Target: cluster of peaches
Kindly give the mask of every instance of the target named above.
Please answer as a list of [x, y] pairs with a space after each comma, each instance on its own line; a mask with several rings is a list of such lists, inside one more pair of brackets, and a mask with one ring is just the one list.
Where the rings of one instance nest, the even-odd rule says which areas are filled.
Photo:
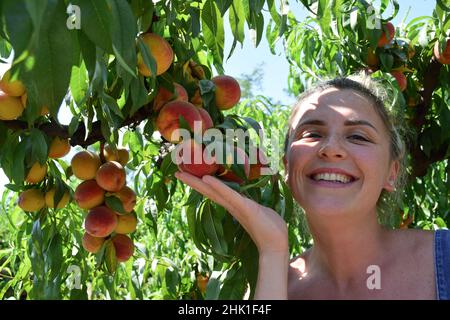
[[[70, 194], [68, 190], [64, 190], [62, 196], [56, 199], [56, 188], [53, 186], [45, 188], [40, 185], [45, 179], [47, 176], [48, 167], [47, 163], [43, 163], [35, 162], [28, 171], [25, 180], [30, 186], [19, 194], [18, 205], [22, 210], [30, 212], [35, 212], [39, 211], [45, 207], [56, 209], [64, 208], [70, 202]], [[71, 148], [68, 139], [64, 139], [56, 136], [52, 141], [49, 148], [48, 157], [54, 159], [61, 158], [68, 154]], [[47, 191], [43, 193], [42, 189], [47, 189]]]
[[[11, 73], [9, 69], [2, 77], [0, 81], [0, 120], [14, 120], [21, 116], [26, 106], [27, 102], [27, 96], [26, 89], [23, 83], [19, 79], [15, 80], [11, 79]], [[43, 116], [47, 115], [49, 111], [47, 107], [43, 106], [40, 114]]]
[[125, 262], [133, 255], [134, 247], [133, 241], [127, 234], [135, 232], [137, 224], [137, 217], [133, 210], [136, 203], [136, 195], [132, 189], [126, 186], [126, 173], [124, 167], [128, 161], [129, 157], [128, 151], [122, 148], [115, 149], [106, 145], [103, 150], [104, 160], [103, 164], [100, 156], [93, 152], [86, 150], [81, 151], [74, 155], [71, 161], [72, 174], [82, 181], [76, 188], [74, 194], [74, 200], [81, 209], [88, 211], [85, 221], [85, 233], [82, 240], [83, 249], [96, 254], [103, 246], [106, 240], [110, 240], [114, 245], [117, 262]]
[[[179, 169], [199, 177], [206, 175], [216, 175], [223, 180], [242, 184], [244, 179], [232, 171], [231, 166], [236, 163], [243, 164], [245, 176], [251, 180], [259, 177], [259, 169], [267, 163], [262, 152], [258, 152], [258, 161], [254, 164], [250, 164], [248, 156], [241, 148], [235, 147], [227, 154], [226, 161], [217, 164], [213, 159], [203, 159], [194, 163], [194, 153], [200, 151], [203, 157], [209, 157], [203, 154], [205, 147], [202, 143], [196, 142], [192, 139], [182, 141], [179, 131], [180, 127], [180, 119], [181, 117], [193, 132], [196, 124], [200, 124], [201, 134], [214, 126], [213, 120], [207, 110], [203, 108], [203, 103], [199, 87], [190, 95], [181, 84], [173, 82], [173, 92], [161, 86], [158, 91], [153, 101], [153, 109], [157, 114], [156, 127], [164, 139], [174, 144], [189, 145], [190, 148], [182, 148], [190, 151], [190, 155], [183, 154], [182, 159], [189, 159], [179, 164]], [[233, 77], [225, 75], [218, 75], [210, 79], [214, 85], [214, 95], [216, 108], [221, 111], [231, 109], [239, 102], [241, 95], [240, 85]], [[156, 61], [157, 67], [156, 75], [160, 75], [168, 70], [173, 62], [174, 54], [170, 44], [161, 36], [151, 33], [147, 33], [140, 36]], [[200, 80], [206, 79], [205, 73], [202, 66], [191, 60], [182, 65], [184, 81], [198, 84]], [[151, 72], [144, 63], [141, 53], [138, 53], [138, 68], [140, 73], [145, 76], [152, 76]]]
[[[450, 64], [450, 38], [445, 39], [445, 45], [442, 49], [439, 41], [435, 42], [433, 50], [435, 58], [443, 65]], [[387, 22], [383, 27], [382, 33], [377, 43], [377, 47], [380, 48], [391, 44], [394, 38], [395, 34], [395, 27], [391, 22]], [[407, 86], [407, 79], [404, 73], [407, 69], [404, 67], [400, 67], [390, 71], [391, 75], [395, 78], [398, 84], [401, 91], [406, 90]], [[369, 48], [367, 59], [367, 64], [370, 68], [373, 71], [377, 70], [380, 63], [380, 61], [375, 51]], [[408, 45], [407, 54], [408, 59], [410, 59], [415, 55], [415, 51], [413, 47], [409, 46]]]

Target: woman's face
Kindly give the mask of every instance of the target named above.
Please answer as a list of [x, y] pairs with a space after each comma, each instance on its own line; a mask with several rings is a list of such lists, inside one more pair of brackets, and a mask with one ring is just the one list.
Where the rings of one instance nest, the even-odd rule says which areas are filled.
[[392, 183], [395, 179], [398, 171], [398, 163], [390, 161], [389, 152], [390, 148], [388, 132], [370, 101], [359, 92], [349, 89], [330, 88], [320, 92], [313, 94], [304, 101], [294, 116], [291, 127], [290, 143], [286, 157], [287, 162], [288, 182], [295, 198], [307, 213], [311, 212], [322, 215], [339, 215], [362, 211], [367, 212], [374, 210], [378, 199], [383, 188], [389, 191], [393, 190]]

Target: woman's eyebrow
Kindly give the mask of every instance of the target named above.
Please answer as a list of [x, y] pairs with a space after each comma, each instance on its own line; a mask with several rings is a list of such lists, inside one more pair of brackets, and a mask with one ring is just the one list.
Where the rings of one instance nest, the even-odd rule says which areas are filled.
[[[362, 126], [360, 125], [368, 126], [375, 130], [378, 134], [378, 130], [369, 122], [365, 120], [346, 120], [344, 123], [345, 126]], [[296, 131], [301, 127], [306, 125], [310, 125], [325, 126], [326, 122], [322, 120], [316, 119], [309, 119], [311, 120], [306, 120], [300, 123], [297, 127], [295, 131]]]

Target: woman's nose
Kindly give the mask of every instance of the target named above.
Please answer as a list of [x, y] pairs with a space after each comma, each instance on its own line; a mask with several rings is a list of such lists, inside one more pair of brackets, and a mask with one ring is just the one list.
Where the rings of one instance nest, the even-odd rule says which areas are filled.
[[347, 154], [345, 150], [341, 144], [338, 138], [332, 137], [328, 137], [330, 138], [325, 139], [318, 152], [319, 157], [329, 159], [333, 159], [335, 158], [340, 159], [345, 158]]

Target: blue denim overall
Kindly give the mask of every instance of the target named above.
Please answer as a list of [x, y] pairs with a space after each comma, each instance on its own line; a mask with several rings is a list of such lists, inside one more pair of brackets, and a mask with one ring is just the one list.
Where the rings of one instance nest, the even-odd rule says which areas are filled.
[[435, 231], [434, 247], [435, 262], [436, 282], [437, 300], [450, 300], [450, 230], [439, 229]]

